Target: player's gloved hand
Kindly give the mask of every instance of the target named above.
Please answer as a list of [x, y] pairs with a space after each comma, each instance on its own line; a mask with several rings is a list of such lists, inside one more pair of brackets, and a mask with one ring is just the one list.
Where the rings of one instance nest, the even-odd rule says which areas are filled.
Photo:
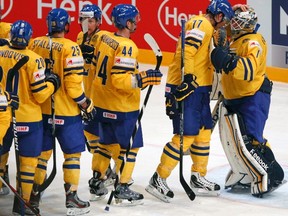
[[10, 92], [4, 91], [4, 93], [7, 99], [8, 104], [12, 109], [17, 110], [19, 107], [19, 99], [18, 95], [14, 94]]
[[53, 94], [58, 90], [61, 85], [61, 80], [59, 76], [58, 75], [58, 74], [51, 72], [52, 73], [47, 73], [45, 79], [46, 82], [51, 82], [54, 86], [54, 90]]
[[217, 47], [212, 51], [211, 56], [211, 61], [216, 70], [222, 70], [222, 68], [227, 75], [230, 71], [231, 71], [237, 66], [237, 62], [239, 58], [238, 56], [230, 54], [228, 50], [226, 50], [222, 47]]
[[166, 109], [166, 115], [171, 119], [173, 119], [179, 116], [180, 105], [177, 101], [175, 97], [172, 93], [170, 93], [166, 95], [166, 101], [165, 99]]
[[0, 39], [0, 46], [9, 45], [9, 44], [8, 40], [4, 39]]
[[87, 64], [90, 64], [92, 61], [92, 59], [94, 55], [94, 47], [89, 45], [81, 45], [80, 48], [82, 52], [83, 56], [84, 59]]
[[136, 74], [136, 78], [138, 82], [138, 87], [143, 89], [149, 85], [160, 85], [161, 81], [161, 77], [164, 75], [159, 71], [161, 70], [157, 70], [149, 69], [150, 70], [140, 72], [139, 74]]
[[92, 100], [87, 97], [86, 96], [86, 100], [83, 104], [79, 105], [81, 104], [78, 105], [81, 111], [82, 117], [83, 120], [86, 121], [91, 121], [96, 115], [96, 108], [95, 108]]
[[176, 88], [174, 93], [173, 93], [177, 101], [181, 101], [183, 100], [195, 91], [195, 90], [198, 86], [198, 83], [196, 81], [196, 76], [192, 74], [186, 74], [184, 77], [184, 81], [178, 86]]
[[223, 47], [223, 48], [228, 50], [229, 48], [229, 43], [227, 37], [227, 32], [226, 28], [223, 27], [218, 29], [213, 33], [213, 39], [215, 48], [216, 47]]

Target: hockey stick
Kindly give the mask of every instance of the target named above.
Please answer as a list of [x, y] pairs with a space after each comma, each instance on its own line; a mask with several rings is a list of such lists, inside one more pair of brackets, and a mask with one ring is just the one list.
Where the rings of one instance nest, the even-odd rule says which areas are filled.
[[[20, 159], [18, 141], [17, 129], [16, 120], [15, 110], [16, 109], [12, 108], [12, 120], [14, 140], [15, 150], [16, 163], [17, 175], [16, 174], [17, 182], [17, 191], [10, 185], [7, 184], [1, 176], [1, 179], [6, 186], [8, 186], [15, 195], [13, 209], [17, 208], [16, 205], [17, 202], [20, 201], [21, 206], [21, 210], [22, 214], [24, 212], [22, 206], [23, 204], [27, 206], [31, 211], [37, 215], [39, 215], [38, 211], [31, 206], [31, 205], [26, 203], [24, 199], [22, 197], [22, 192], [20, 168]], [[16, 79], [14, 79], [19, 70], [22, 66], [28, 62], [29, 58], [29, 56], [23, 56], [13, 67], [13, 68], [8, 71], [7, 77], [7, 81], [6, 90], [15, 94], [17, 93], [17, 89], [15, 87]], [[13, 79], [14, 81], [14, 88], [12, 87], [13, 83]], [[18, 191], [19, 193], [16, 192]]]
[[[179, 167], [179, 174], [180, 182], [190, 200], [193, 201], [195, 198], [195, 194], [189, 186], [186, 181], [183, 175], [183, 153], [184, 133], [184, 101], [181, 102], [180, 119], [180, 130], [179, 128], [180, 134], [180, 147], [179, 162], [180, 160]], [[181, 76], [183, 82], [184, 80], [184, 64], [185, 38], [185, 21], [183, 18], [181, 21]]]
[[[54, 95], [52, 95], [51, 98], [51, 106], [52, 124], [52, 137], [53, 135], [52, 143], [53, 149], [52, 147], [53, 155], [53, 167], [51, 172], [47, 179], [40, 185], [39, 184], [38, 191], [39, 193], [43, 192], [52, 182], [54, 179], [57, 173], [56, 160], [56, 151], [55, 124], [55, 120]], [[51, 27], [51, 18], [49, 15], [48, 19], [48, 23], [49, 41], [49, 49], [50, 47], [49, 54], [49, 62], [47, 66], [47, 70], [48, 70], [50, 74], [53, 67], [52, 49], [52, 45], [51, 32], [52, 32]]]
[[[141, 121], [143, 115], [144, 109], [145, 109], [149, 99], [153, 86], [154, 85], [150, 85], [147, 92], [142, 106], [136, 122], [135, 126], [133, 130], [132, 136], [131, 136], [129, 145], [126, 151], [126, 158], [127, 158], [132, 145]], [[147, 32], [144, 36], [144, 38], [147, 43], [153, 51], [156, 57], [156, 65], [155, 70], [159, 70], [160, 66], [162, 62], [162, 53], [157, 43], [153, 37], [148, 33]], [[105, 208], [105, 211], [109, 211], [110, 207], [115, 191], [117, 185], [119, 181], [119, 175], [117, 175], [115, 181], [114, 186], [114, 190], [111, 191], [107, 204]], [[125, 163], [124, 159], [120, 167], [120, 174], [121, 174], [124, 168]]]
[[14, 187], [4, 180], [2, 176], [0, 176], [0, 179], [3, 183], [5, 185], [10, 189], [21, 203], [22, 203], [32, 211], [35, 215], [40, 216], [41, 216], [38, 212], [38, 211], [33, 208], [30, 203], [25, 201], [22, 197], [17, 191]]

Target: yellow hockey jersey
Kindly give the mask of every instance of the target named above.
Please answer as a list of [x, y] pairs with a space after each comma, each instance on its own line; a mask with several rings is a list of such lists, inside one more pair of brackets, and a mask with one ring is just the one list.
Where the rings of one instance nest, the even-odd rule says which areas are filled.
[[[77, 104], [78, 103], [82, 104], [85, 100], [85, 96], [82, 85], [83, 77], [83, 70], [84, 63], [81, 50], [77, 43], [65, 38], [52, 38], [51, 41], [53, 66], [52, 71], [57, 74], [58, 74], [61, 80], [61, 86], [54, 95], [54, 107], [56, 116], [74, 117], [80, 114], [80, 110]], [[34, 51], [40, 55], [44, 58], [47, 66], [50, 59], [50, 47], [49, 40], [50, 40], [48, 36], [41, 36], [33, 39], [32, 43], [29, 44], [29, 48]], [[43, 114], [51, 115], [51, 98], [42, 105], [42, 108]]]
[[11, 25], [12, 25], [11, 23], [1, 22], [0, 23], [0, 38], [5, 38], [3, 39], [7, 38], [5, 39], [10, 39], [10, 33]]
[[[4, 94], [4, 87], [3, 89], [1, 82], [0, 84], [0, 146], [3, 142], [3, 139], [6, 133], [6, 132], [10, 125], [11, 118], [11, 114], [9, 109], [7, 109], [8, 104], [7, 101], [6, 97]], [[1, 80], [3, 78], [1, 77], [0, 77]]]
[[[88, 96], [90, 96], [91, 90], [91, 86], [94, 78], [94, 74], [90, 69], [91, 63], [88, 63], [84, 61], [84, 71], [83, 82], [85, 94]], [[106, 31], [105, 31], [100, 30], [100, 31], [93, 33], [95, 34], [91, 36], [89, 40], [85, 39], [87, 40], [84, 42], [85, 45], [93, 46], [95, 49], [97, 39], [98, 39], [101, 35], [109, 33]], [[84, 36], [83, 32], [82, 31], [78, 33], [77, 40], [77, 44], [80, 45], [83, 43]]]
[[95, 106], [107, 110], [118, 112], [133, 112], [139, 110], [140, 98], [140, 88], [132, 88], [132, 80], [131, 75], [138, 73], [138, 49], [135, 43], [131, 39], [122, 37], [112, 33], [108, 33], [102, 35], [97, 42], [96, 48], [97, 52], [96, 65], [95, 58], [92, 63], [91, 70], [94, 66], [95, 73], [95, 77], [93, 81], [91, 96], [94, 102]]
[[[204, 86], [211, 86], [213, 78], [213, 69], [209, 57], [210, 42], [214, 31], [214, 29], [210, 22], [205, 18], [205, 15], [200, 15], [198, 16], [192, 16], [191, 19], [186, 22], [185, 29], [185, 45], [184, 74], [192, 74], [196, 75], [199, 87]], [[181, 82], [181, 36], [177, 43], [176, 51], [172, 62], [169, 66], [167, 80], [167, 84], [174, 85], [179, 85]]]
[[256, 91], [258, 91], [262, 84], [264, 80], [266, 71], [266, 64], [267, 46], [265, 40], [262, 35], [257, 33], [258, 34], [248, 34], [241, 37], [231, 43], [230, 48], [231, 52], [235, 54], [241, 58], [238, 61], [235, 69], [227, 74], [222, 73], [222, 86], [225, 99], [238, 99], [243, 97], [248, 96], [254, 95]]
[[38, 122], [42, 120], [42, 114], [40, 104], [44, 102], [54, 91], [54, 87], [52, 83], [46, 83], [44, 79], [46, 74], [44, 73], [45, 67], [45, 63], [43, 58], [32, 51], [28, 49], [13, 49], [7, 46], [2, 46], [4, 47], [0, 47], [0, 63], [3, 74], [1, 81], [2, 85], [6, 88], [7, 82], [7, 74], [12, 72], [10, 69], [24, 56], [29, 56], [29, 61], [21, 67], [15, 75], [13, 85], [13, 91], [18, 95], [20, 103], [19, 104], [19, 109], [15, 111], [17, 122], [17, 124], [23, 122], [27, 123]]

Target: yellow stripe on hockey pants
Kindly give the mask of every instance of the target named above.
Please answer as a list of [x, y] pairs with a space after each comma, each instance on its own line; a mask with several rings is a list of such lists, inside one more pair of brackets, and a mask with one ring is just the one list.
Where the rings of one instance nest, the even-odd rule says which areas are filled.
[[[8, 160], [9, 154], [9, 152], [6, 153], [0, 156], [0, 176], [3, 177], [6, 170], [6, 165]], [[1, 189], [3, 185], [2, 181], [0, 181], [0, 189]]]
[[120, 148], [119, 144], [113, 144], [107, 145], [99, 144], [93, 155], [92, 166], [92, 170], [101, 173], [100, 179], [104, 179], [105, 175], [106, 175], [106, 171], [109, 166], [111, 158], [112, 156], [113, 158], [116, 156], [118, 157], [120, 149]]
[[64, 182], [72, 185], [73, 190], [77, 190], [77, 187], [79, 183], [80, 173], [80, 159], [81, 153], [67, 154], [64, 153], [64, 156], [65, 160], [63, 163]]
[[38, 158], [38, 162], [35, 174], [34, 182], [39, 185], [41, 185], [44, 181], [46, 176], [47, 170], [47, 164], [49, 160], [50, 159], [52, 154], [52, 150], [47, 150], [49, 151], [45, 151], [41, 152], [41, 154]]
[[209, 158], [210, 148], [211, 130], [207, 130], [201, 129], [199, 133], [200, 134], [196, 136], [193, 144], [191, 145], [190, 150], [190, 155], [192, 159], [193, 163], [192, 166], [191, 171], [195, 172], [199, 172], [201, 176], [205, 176], [207, 172], [208, 160]]
[[125, 158], [126, 158], [125, 163], [120, 178], [120, 183], [129, 183], [132, 177], [132, 174], [135, 166], [136, 158], [139, 148], [132, 148], [134, 149], [130, 149], [127, 159], [126, 156], [126, 149], [122, 149], [120, 150], [120, 154], [118, 158], [118, 160], [116, 164], [116, 173], [119, 173], [122, 162], [123, 164], [124, 158]]
[[26, 157], [20, 156], [20, 170], [21, 182], [22, 192], [22, 196], [25, 201], [29, 202], [33, 184], [34, 180], [34, 176], [38, 160], [38, 158]]

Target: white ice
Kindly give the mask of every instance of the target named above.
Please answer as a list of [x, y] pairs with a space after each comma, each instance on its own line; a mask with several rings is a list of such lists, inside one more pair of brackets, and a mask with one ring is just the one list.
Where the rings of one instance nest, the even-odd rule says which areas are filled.
[[[154, 86], [142, 119], [143, 133], [145, 146], [139, 151], [133, 177], [135, 182], [132, 186], [133, 189], [144, 194], [144, 204], [139, 206], [129, 207], [119, 207], [111, 204], [109, 213], [104, 211], [107, 202], [108, 196], [103, 200], [95, 202], [91, 202], [91, 211], [88, 215], [131, 215], [135, 216], [142, 215], [156, 216], [161, 215], [188, 215], [192, 216], [229, 215], [237, 216], [238, 215], [271, 216], [288, 215], [288, 184], [284, 185], [280, 188], [264, 198], [253, 198], [250, 193], [232, 193], [228, 190], [224, 190], [224, 183], [225, 177], [229, 169], [229, 165], [221, 145], [217, 126], [212, 135], [210, 155], [207, 178], [218, 183], [222, 186], [220, 197], [196, 197], [195, 201], [190, 201], [183, 189], [179, 181], [179, 166], [176, 167], [167, 181], [169, 186], [173, 190], [175, 195], [171, 203], [165, 203], [152, 196], [144, 190], [147, 185], [159, 162], [163, 146], [172, 138], [172, 127], [171, 122], [165, 114], [164, 97], [164, 88], [166, 79], [167, 67], [160, 67], [164, 75], [161, 86]], [[288, 114], [287, 110], [288, 102], [288, 85], [283, 83], [274, 82], [271, 107], [269, 118], [266, 125], [265, 136], [269, 141], [272, 146], [275, 156], [284, 169], [286, 174], [285, 179], [287, 179], [288, 169], [288, 154], [287, 147], [288, 129], [287, 125], [288, 119]], [[63, 157], [60, 148], [57, 148], [57, 176], [44, 194], [40, 205], [41, 215], [47, 216], [66, 215], [62, 168]], [[88, 181], [91, 177], [92, 173], [91, 168], [91, 154], [87, 152], [82, 154], [81, 163], [81, 178], [78, 193], [80, 198], [87, 201], [89, 197]], [[8, 196], [0, 197], [0, 216], [12, 215], [13, 195], [11, 192]], [[11, 151], [9, 172], [11, 184], [15, 187], [15, 164], [14, 147]], [[184, 173], [187, 183], [189, 183], [191, 162], [190, 156], [184, 156]], [[149, 68], [153, 68], [153, 65], [147, 65], [141, 64], [140, 69], [144, 70]], [[48, 175], [51, 171], [52, 159], [48, 168]], [[142, 102], [146, 94], [146, 91], [142, 92]], [[213, 108], [215, 101], [211, 101], [211, 107]]]

